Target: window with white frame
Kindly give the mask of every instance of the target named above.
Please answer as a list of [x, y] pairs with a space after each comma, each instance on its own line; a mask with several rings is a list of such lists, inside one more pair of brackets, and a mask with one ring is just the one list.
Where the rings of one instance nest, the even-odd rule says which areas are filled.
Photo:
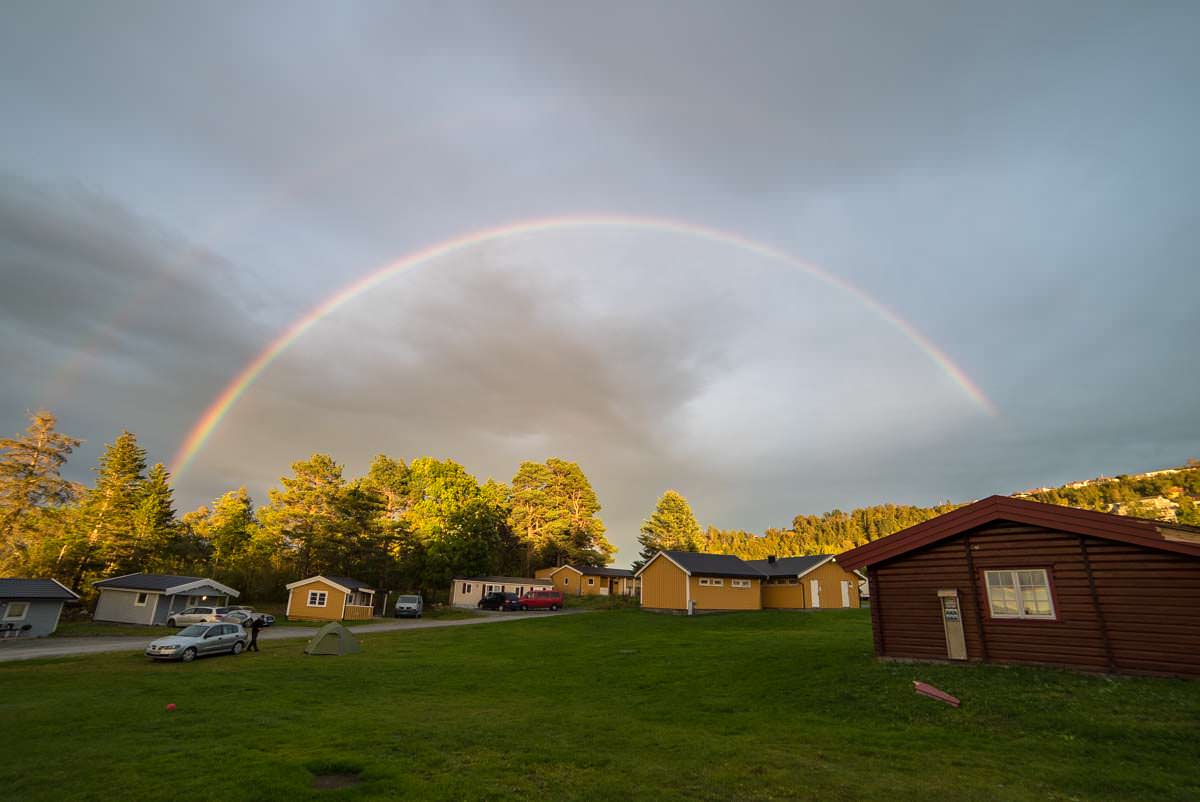
[[137, 594], [134, 604], [134, 606], [140, 607], [144, 607], [147, 603], [148, 597], [148, 593], [141, 592]]
[[990, 570], [985, 572], [991, 618], [1016, 618], [1053, 619], [1055, 615], [1047, 571], [1043, 569], [1016, 569], [1012, 570]]
[[588, 585], [592, 587], [595, 583], [595, 581], [593, 577], [588, 577]]
[[16, 621], [25, 619], [30, 606], [28, 602], [10, 601], [7, 606], [3, 618], [4, 621]]
[[310, 591], [308, 595], [308, 602], [307, 606], [312, 607], [317, 607], [322, 608], [326, 606], [327, 600], [327, 592], [323, 591]]
[[700, 577], [699, 580], [699, 585], [704, 586], [723, 586], [724, 582], [723, 578]]
[[469, 594], [472, 589], [472, 585], [469, 583], [463, 583], [462, 588], [462, 592], [465, 594]]
[[733, 588], [746, 589], [751, 587], [751, 580], [747, 579], [731, 579], [731, 585]]

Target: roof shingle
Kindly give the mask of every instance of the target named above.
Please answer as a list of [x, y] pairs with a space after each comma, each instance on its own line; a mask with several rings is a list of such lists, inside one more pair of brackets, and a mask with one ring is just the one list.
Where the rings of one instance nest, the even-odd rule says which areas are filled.
[[79, 600], [79, 596], [56, 581], [51, 579], [0, 578], [0, 598], [17, 599]]

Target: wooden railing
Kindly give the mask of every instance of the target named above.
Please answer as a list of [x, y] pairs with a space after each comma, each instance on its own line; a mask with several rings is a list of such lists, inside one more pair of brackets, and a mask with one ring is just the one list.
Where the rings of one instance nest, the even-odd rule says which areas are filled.
[[359, 620], [372, 618], [374, 611], [372, 606], [366, 605], [359, 605], [347, 604], [345, 608], [344, 618], [348, 620]]

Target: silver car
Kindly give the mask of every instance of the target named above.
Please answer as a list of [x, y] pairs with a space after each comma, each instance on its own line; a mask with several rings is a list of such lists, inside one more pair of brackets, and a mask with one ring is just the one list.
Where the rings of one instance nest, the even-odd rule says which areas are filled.
[[227, 652], [237, 655], [244, 650], [246, 643], [246, 635], [240, 625], [229, 623], [218, 623], [214, 624], [192, 624], [176, 634], [154, 640], [146, 647], [145, 654], [149, 657], [160, 660], [178, 660], [191, 663], [197, 656]]
[[408, 617], [421, 618], [423, 610], [423, 596], [419, 595], [401, 595], [397, 597], [394, 608], [394, 614], [395, 618]]
[[191, 624], [217, 622], [221, 618], [215, 607], [195, 606], [170, 615], [167, 621], [167, 626], [183, 626]]
[[234, 623], [248, 627], [256, 618], [262, 621], [263, 626], [270, 627], [275, 621], [275, 617], [269, 614], [256, 612], [250, 608], [238, 608], [230, 610], [221, 617], [220, 621], [228, 623]]

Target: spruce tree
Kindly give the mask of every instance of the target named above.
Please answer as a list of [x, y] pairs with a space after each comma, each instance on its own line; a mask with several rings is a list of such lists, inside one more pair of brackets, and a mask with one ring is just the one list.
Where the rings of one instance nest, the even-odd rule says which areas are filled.
[[642, 525], [638, 540], [642, 547], [637, 566], [643, 565], [661, 550], [699, 551], [702, 543], [701, 530], [685, 497], [673, 490], [667, 490], [659, 500], [655, 511]]
[[169, 484], [169, 474], [162, 464], [158, 463], [151, 468], [141, 487], [140, 497], [132, 517], [132, 542], [130, 550], [131, 558], [129, 564], [117, 569], [128, 568], [130, 572], [142, 570], [171, 571], [186, 563], [189, 555], [183, 553], [179, 539], [180, 530], [173, 503], [173, 492]]

